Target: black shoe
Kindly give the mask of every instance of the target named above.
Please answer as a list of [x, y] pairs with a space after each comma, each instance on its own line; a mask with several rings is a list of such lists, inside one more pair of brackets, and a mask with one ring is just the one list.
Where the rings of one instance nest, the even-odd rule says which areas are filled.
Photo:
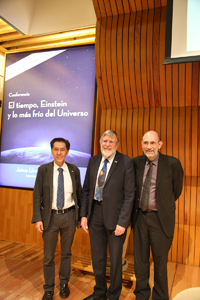
[[93, 294], [83, 299], [84, 300], [107, 300], [107, 296], [106, 295], [100, 296], [98, 296], [93, 293]]
[[53, 298], [54, 292], [52, 291], [45, 291], [44, 295], [43, 296], [42, 300], [52, 300]]
[[68, 286], [68, 284], [60, 284], [60, 297], [63, 298], [67, 298], [69, 296], [70, 292]]

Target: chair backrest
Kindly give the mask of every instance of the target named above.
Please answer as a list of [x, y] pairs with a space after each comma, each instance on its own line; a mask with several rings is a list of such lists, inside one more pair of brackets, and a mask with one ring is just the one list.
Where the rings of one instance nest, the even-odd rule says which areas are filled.
[[200, 287], [196, 287], [194, 288], [190, 288], [182, 291], [175, 296], [172, 300], [200, 300]]

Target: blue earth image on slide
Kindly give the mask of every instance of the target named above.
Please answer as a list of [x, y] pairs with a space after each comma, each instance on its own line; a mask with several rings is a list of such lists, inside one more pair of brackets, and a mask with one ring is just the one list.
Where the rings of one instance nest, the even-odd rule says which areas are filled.
[[[49, 148], [35, 147], [25, 147], [27, 148], [22, 148], [12, 149], [4, 151], [1, 152], [1, 163], [18, 164], [22, 164], [41, 165], [53, 161], [53, 157]], [[79, 152], [81, 151], [70, 150], [69, 153], [66, 158], [66, 162], [71, 163], [77, 166], [78, 167], [87, 167], [89, 159], [90, 159], [91, 155], [87, 153]]]

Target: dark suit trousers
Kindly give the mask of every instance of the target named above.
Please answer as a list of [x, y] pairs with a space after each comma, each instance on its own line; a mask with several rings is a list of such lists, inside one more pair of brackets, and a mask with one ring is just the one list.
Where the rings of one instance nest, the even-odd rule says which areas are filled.
[[168, 256], [168, 252], [170, 248], [172, 242], [172, 238], [168, 238], [165, 234], [162, 228], [157, 212], [147, 212], [143, 213], [140, 209], [139, 214], [134, 229], [134, 260], [136, 280], [136, 287], [134, 293], [136, 296], [136, 300], [148, 300], [150, 296], [151, 292], [149, 284], [149, 279], [150, 265], [149, 261], [150, 251], [150, 247], [151, 247], [154, 264], [154, 285], [152, 295], [153, 300], [169, 300], [168, 291], [167, 266]]
[[44, 256], [43, 267], [45, 283], [43, 287], [45, 291], [53, 291], [55, 283], [55, 270], [54, 257], [57, 244], [58, 240], [58, 236], [60, 232], [61, 254], [61, 258], [59, 275], [60, 283], [63, 284], [67, 284], [69, 280], [70, 275], [71, 261], [71, 248], [75, 232], [75, 209], [64, 214], [60, 214], [52, 213], [50, 223], [47, 230], [43, 231], [44, 251]]
[[[103, 215], [103, 207], [96, 202], [98, 201], [94, 201], [91, 218], [90, 217], [89, 228], [91, 247], [92, 261], [96, 284], [94, 290], [95, 295], [99, 296], [103, 295], [107, 292], [109, 299], [110, 300], [118, 300], [120, 296], [122, 287], [122, 258], [123, 244], [126, 236], [126, 232], [120, 236], [115, 236], [114, 230], [108, 230], [105, 226]], [[106, 272], [107, 246], [107, 244], [109, 245], [110, 259], [111, 263], [110, 274], [110, 286], [107, 291]]]

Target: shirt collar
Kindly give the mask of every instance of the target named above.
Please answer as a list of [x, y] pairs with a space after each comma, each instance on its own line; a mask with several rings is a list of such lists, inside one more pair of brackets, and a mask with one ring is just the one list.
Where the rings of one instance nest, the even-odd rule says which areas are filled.
[[[108, 158], [107, 159], [109, 162], [110, 163], [112, 163], [116, 154], [116, 152], [114, 153]], [[106, 158], [103, 156], [102, 155], [102, 160], [103, 162]]]
[[[55, 162], [54, 160], [54, 171], [58, 171], [58, 168], [60, 168]], [[61, 168], [65, 171], [66, 171], [67, 167], [66, 163], [65, 162]]]
[[157, 165], [158, 164], [159, 156], [159, 151], [157, 155], [155, 158], [153, 158], [155, 159], [150, 161], [147, 157], [146, 161], [146, 165], [148, 165], [151, 161], [153, 164], [153, 165]]

